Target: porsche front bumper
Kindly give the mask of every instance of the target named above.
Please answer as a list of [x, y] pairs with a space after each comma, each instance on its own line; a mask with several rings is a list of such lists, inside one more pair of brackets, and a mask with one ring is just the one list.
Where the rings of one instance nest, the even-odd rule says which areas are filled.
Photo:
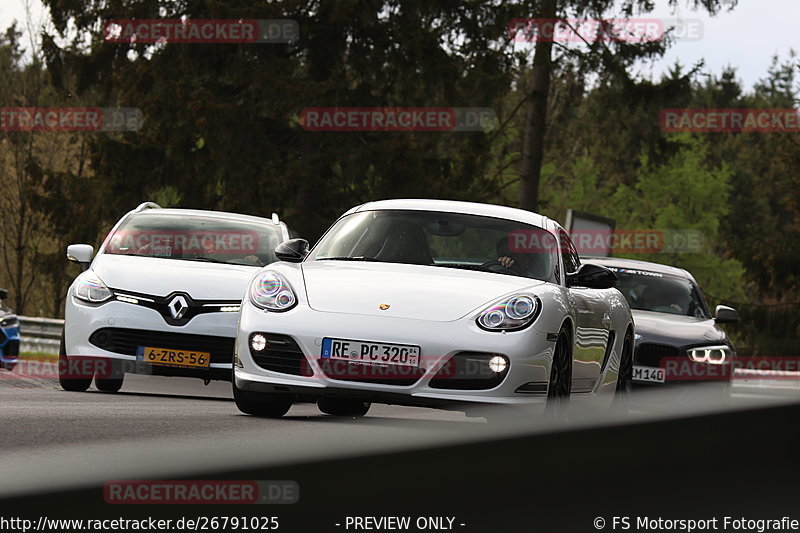
[[[534, 324], [524, 330], [513, 332], [489, 332], [478, 328], [472, 316], [446, 323], [380, 316], [321, 312], [302, 304], [288, 312], [274, 313], [261, 310], [249, 302], [243, 302], [236, 342], [234, 377], [237, 388], [247, 391], [271, 393], [289, 393], [312, 397], [331, 396], [362, 398], [373, 402], [458, 409], [465, 404], [530, 404], [544, 406], [554, 342]], [[377, 380], [351, 380], [348, 373], [331, 373], [330, 360], [322, 358], [322, 345], [325, 338], [360, 340], [373, 342], [420, 346], [420, 362], [418, 373], [409, 378], [409, 373], [394, 374], [390, 367], [386, 372], [374, 371], [382, 377]], [[441, 369], [457, 357], [471, 357], [476, 360], [500, 354], [507, 359], [508, 367], [499, 383], [477, 379], [474, 387], [464, 381], [470, 377]], [[250, 336], [259, 332], [284, 345], [274, 356], [286, 362], [290, 353], [297, 359], [295, 367], [270, 364], [270, 348], [263, 354], [254, 354], [250, 347]], [[341, 365], [352, 365], [346, 361], [335, 361]]]

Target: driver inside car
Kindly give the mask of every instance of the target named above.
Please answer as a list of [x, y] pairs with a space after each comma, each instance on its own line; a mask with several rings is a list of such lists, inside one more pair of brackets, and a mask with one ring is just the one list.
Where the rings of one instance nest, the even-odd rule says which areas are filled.
[[522, 275], [528, 275], [531, 259], [531, 253], [519, 253], [511, 252], [509, 245], [509, 237], [503, 237], [496, 243], [496, 249], [498, 257], [497, 260], [501, 265], [507, 269]]
[[[512, 252], [509, 246], [509, 241], [513, 237], [514, 231], [507, 237], [501, 238], [496, 244], [497, 260], [503, 267], [512, 272], [527, 277], [531, 277], [541, 279], [545, 279], [549, 274], [551, 266], [551, 260], [552, 252], [547, 248], [539, 248], [523, 249], [519, 251]], [[544, 238], [540, 238], [540, 242], [544, 243], [548, 242]]]

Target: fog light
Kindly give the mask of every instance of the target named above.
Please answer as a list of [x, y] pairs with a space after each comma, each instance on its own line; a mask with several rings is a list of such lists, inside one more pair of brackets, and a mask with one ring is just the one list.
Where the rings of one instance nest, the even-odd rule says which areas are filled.
[[489, 361], [489, 366], [490, 370], [496, 373], [500, 373], [506, 370], [508, 363], [505, 357], [499, 355], [492, 357]]
[[251, 337], [250, 343], [252, 350], [256, 352], [260, 352], [266, 349], [267, 345], [267, 340], [265, 336], [261, 334], [256, 334]]

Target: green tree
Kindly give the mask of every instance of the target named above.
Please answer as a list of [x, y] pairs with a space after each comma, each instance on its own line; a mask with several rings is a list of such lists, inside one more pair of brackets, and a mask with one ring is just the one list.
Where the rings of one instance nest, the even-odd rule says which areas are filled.
[[[654, 41], [634, 42], [621, 39], [605, 39], [585, 40], [577, 46], [568, 46], [561, 43], [554, 49], [553, 43], [548, 38], [536, 43], [527, 94], [527, 108], [520, 175], [519, 204], [523, 209], [538, 210], [541, 173], [547, 141], [548, 102], [551, 95], [550, 86], [555, 72], [554, 65], [566, 58], [571, 58], [582, 72], [591, 72], [600, 78], [601, 83], [614, 82], [633, 88], [637, 87], [631, 78], [629, 72], [632, 66], [642, 59], [650, 59], [662, 56], [670, 42], [669, 38]], [[614, 16], [627, 17], [650, 12], [655, 6], [648, 0], [539, 0], [525, 3], [541, 19], [559, 19], [567, 21], [571, 18], [586, 18], [605, 21]], [[696, 9], [704, 9], [713, 14], [725, 8], [731, 9], [737, 4], [737, 0], [690, 0], [689, 4]], [[669, 0], [669, 6], [678, 5], [678, 0]], [[608, 26], [601, 26], [600, 31], [608, 31]]]

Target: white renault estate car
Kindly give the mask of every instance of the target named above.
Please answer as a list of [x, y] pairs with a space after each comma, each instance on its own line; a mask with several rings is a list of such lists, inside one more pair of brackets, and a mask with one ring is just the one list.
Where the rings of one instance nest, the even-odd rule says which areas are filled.
[[72, 391], [86, 391], [94, 378], [97, 389], [106, 392], [116, 392], [122, 387], [125, 372], [169, 376], [194, 377], [209, 380], [230, 380], [235, 335], [242, 296], [249, 281], [261, 267], [275, 261], [274, 248], [289, 238], [288, 228], [273, 214], [271, 219], [221, 212], [180, 209], [164, 209], [153, 203], [144, 203], [124, 216], [109, 233], [96, 256], [88, 244], [72, 244], [67, 249], [67, 259], [80, 263], [84, 269], [69, 288], [65, 306], [65, 325], [60, 349], [59, 375], [62, 388]]

